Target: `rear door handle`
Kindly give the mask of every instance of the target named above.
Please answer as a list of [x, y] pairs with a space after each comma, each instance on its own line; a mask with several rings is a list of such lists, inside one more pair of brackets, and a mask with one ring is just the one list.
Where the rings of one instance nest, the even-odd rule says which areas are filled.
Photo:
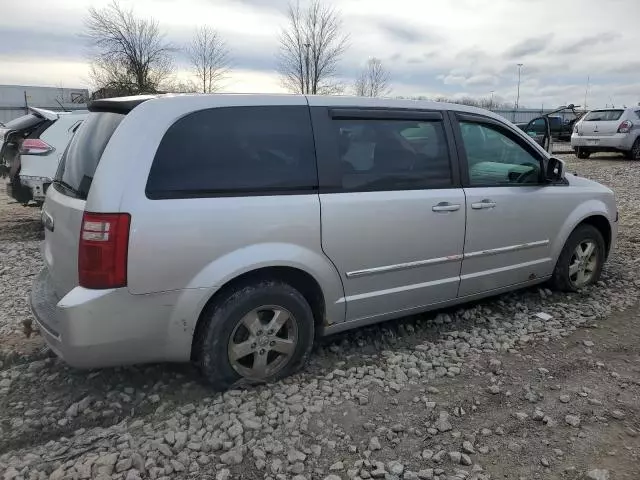
[[484, 209], [490, 209], [496, 207], [496, 202], [493, 201], [488, 199], [485, 199], [480, 202], [472, 203], [471, 205], [472, 209], [477, 209], [475, 210]]
[[432, 211], [437, 212], [451, 212], [459, 210], [461, 206], [460, 204], [452, 204], [448, 202], [441, 202], [436, 205], [432, 206]]

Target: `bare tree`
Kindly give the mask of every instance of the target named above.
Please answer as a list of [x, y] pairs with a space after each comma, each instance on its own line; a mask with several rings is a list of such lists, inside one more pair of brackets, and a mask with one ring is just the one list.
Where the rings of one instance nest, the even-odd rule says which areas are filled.
[[380, 59], [373, 57], [367, 61], [365, 66], [356, 79], [354, 86], [355, 94], [359, 96], [374, 97], [388, 96], [391, 92], [390, 83], [390, 73], [383, 65]]
[[163, 92], [174, 93], [200, 93], [201, 91], [199, 86], [194, 81], [190, 80], [184, 80], [176, 78], [172, 78], [164, 80], [160, 87]]
[[454, 99], [441, 96], [435, 98], [435, 101], [440, 102], [459, 104], [478, 107], [486, 109], [512, 109], [513, 105], [508, 102], [504, 102], [501, 97], [496, 97], [493, 99], [485, 97], [479, 98], [478, 99], [467, 96], [460, 98]]
[[299, 5], [290, 4], [288, 11], [288, 24], [282, 31], [280, 37], [280, 47], [278, 57], [278, 69], [281, 75], [283, 86], [294, 93], [311, 94], [329, 94], [342, 92], [342, 86], [336, 77], [339, 63], [348, 46], [348, 35], [342, 33], [342, 22], [338, 13], [332, 8], [323, 4], [320, 0], [312, 0], [307, 9], [301, 9]]
[[157, 22], [153, 19], [143, 19], [135, 16], [134, 11], [123, 8], [117, 0], [113, 0], [108, 6], [101, 8], [90, 7], [86, 21], [86, 36], [96, 53], [91, 66], [90, 75], [96, 87], [119, 90], [128, 93], [155, 92], [162, 81], [170, 75], [173, 69], [172, 56], [172, 47], [166, 42]]
[[220, 82], [226, 77], [229, 67], [229, 49], [216, 30], [207, 26], [203, 26], [198, 28], [191, 43], [187, 49], [187, 53], [189, 57], [197, 82], [200, 86], [203, 93], [211, 93], [217, 91], [220, 87]]

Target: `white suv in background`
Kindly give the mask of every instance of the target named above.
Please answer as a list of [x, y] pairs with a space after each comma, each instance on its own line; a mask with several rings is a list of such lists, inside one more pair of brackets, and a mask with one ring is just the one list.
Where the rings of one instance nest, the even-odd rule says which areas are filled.
[[25, 204], [32, 200], [38, 203], [43, 203], [46, 191], [56, 173], [60, 159], [74, 133], [88, 114], [88, 111], [57, 112], [31, 107], [28, 114], [15, 119], [0, 127], [0, 172], [3, 177], [9, 177], [6, 186], [8, 195], [20, 203]]
[[618, 108], [595, 110], [591, 111], [575, 124], [571, 139], [571, 145], [579, 159], [587, 159], [592, 153], [605, 152], [621, 152], [628, 158], [634, 160], [640, 160], [640, 106], [631, 108]]

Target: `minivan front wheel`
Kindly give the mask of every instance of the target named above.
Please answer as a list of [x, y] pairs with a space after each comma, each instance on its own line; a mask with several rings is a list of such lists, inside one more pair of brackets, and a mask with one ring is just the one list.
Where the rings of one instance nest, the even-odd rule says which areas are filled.
[[593, 225], [584, 224], [576, 228], [567, 241], [561, 253], [555, 268], [552, 280], [553, 285], [559, 290], [566, 291], [575, 291], [593, 284], [599, 280], [605, 257], [605, 244], [601, 234]]
[[249, 383], [269, 383], [290, 375], [303, 366], [310, 354], [314, 338], [314, 317], [309, 304], [301, 293], [288, 284], [273, 279], [243, 286], [228, 293], [210, 305], [203, 315], [206, 323], [202, 331], [202, 337], [197, 343], [197, 357], [201, 371], [216, 390], [225, 390], [243, 380]]

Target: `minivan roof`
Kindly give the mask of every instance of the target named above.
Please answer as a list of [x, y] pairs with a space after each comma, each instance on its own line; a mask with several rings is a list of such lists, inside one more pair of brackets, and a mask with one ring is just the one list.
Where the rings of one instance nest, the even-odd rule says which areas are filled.
[[286, 94], [251, 94], [229, 93], [217, 93], [215, 94], [169, 94], [143, 95], [124, 97], [119, 97], [95, 100], [89, 103], [88, 108], [90, 112], [107, 112], [127, 114], [137, 106], [144, 102], [151, 100], [158, 102], [168, 101], [173, 102], [179, 102], [183, 101], [193, 105], [194, 98], [201, 98], [206, 99], [204, 108], [211, 108], [211, 97], [221, 96], [230, 97], [234, 96], [255, 97], [255, 105], [260, 105], [264, 102], [273, 105], [273, 99], [285, 97], [295, 97], [306, 98], [309, 106], [365, 108], [382, 108], [413, 109], [418, 108], [428, 110], [450, 110], [478, 114], [504, 120], [501, 116], [487, 110], [471, 106], [441, 102], [417, 100], [347, 96], [300, 95]]

